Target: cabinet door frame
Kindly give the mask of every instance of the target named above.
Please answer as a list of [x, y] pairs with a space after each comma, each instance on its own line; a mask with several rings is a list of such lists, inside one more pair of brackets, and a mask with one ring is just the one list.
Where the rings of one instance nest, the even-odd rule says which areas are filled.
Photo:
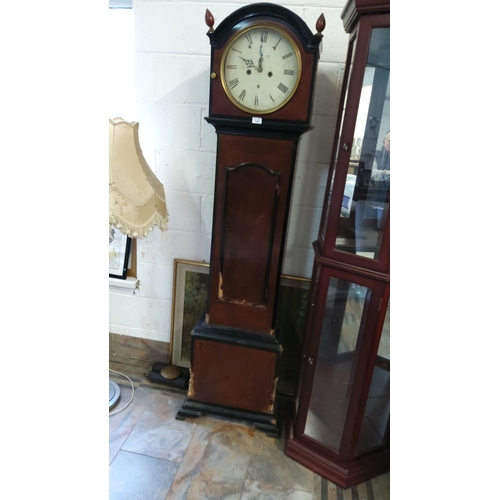
[[[389, 295], [389, 283], [364, 276], [351, 273], [323, 264], [316, 264], [314, 278], [318, 283], [310, 298], [310, 302], [314, 304], [314, 316], [308, 325], [310, 329], [304, 347], [301, 374], [301, 384], [294, 428], [294, 434], [296, 438], [302, 441], [312, 448], [329, 455], [337, 456], [342, 461], [354, 458], [357, 442], [372, 376], [377, 358], [377, 351], [382, 331], [384, 315], [381, 308], [387, 305]], [[358, 367], [352, 370], [353, 377], [351, 381], [352, 387], [340, 446], [337, 452], [327, 445], [322, 444], [305, 434], [305, 429], [314, 379], [317, 361], [330, 278], [336, 278], [343, 281], [357, 284], [371, 290], [371, 298], [364, 315], [364, 320], [359, 333], [357, 345], [355, 350], [353, 364]], [[374, 336], [368, 333], [375, 330]]]
[[[323, 255], [340, 262], [381, 272], [388, 272], [389, 266], [390, 234], [390, 213], [387, 214], [387, 219], [379, 251], [379, 259], [371, 259], [340, 250], [336, 246], [336, 239], [339, 227], [340, 215], [345, 183], [348, 173], [352, 143], [357, 120], [363, 81], [368, 59], [372, 30], [380, 28], [390, 28], [390, 18], [389, 14], [361, 17], [357, 30], [352, 34], [348, 51], [348, 65], [353, 58], [352, 70], [345, 74], [341, 97], [341, 102], [345, 103], [344, 110], [337, 124], [337, 129], [332, 152], [331, 165], [335, 165], [330, 171], [327, 183], [329, 187], [334, 180], [333, 189], [325, 197], [325, 201], [321, 224], [321, 228], [326, 225], [324, 231], [320, 231], [319, 242]], [[349, 146], [345, 151], [343, 144]], [[349, 113], [344, 112], [348, 109]]]

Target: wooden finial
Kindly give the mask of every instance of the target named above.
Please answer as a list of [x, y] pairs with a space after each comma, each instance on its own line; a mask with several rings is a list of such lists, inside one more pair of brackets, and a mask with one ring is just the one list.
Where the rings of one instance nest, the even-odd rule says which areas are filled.
[[316, 24], [317, 34], [317, 35], [321, 34], [324, 29], [325, 29], [326, 23], [325, 17], [323, 13], [319, 16], [319, 17]]
[[213, 28], [214, 22], [214, 18], [211, 12], [207, 9], [205, 15], [205, 21], [207, 25], [209, 28], [209, 33], [211, 33], [215, 30]]

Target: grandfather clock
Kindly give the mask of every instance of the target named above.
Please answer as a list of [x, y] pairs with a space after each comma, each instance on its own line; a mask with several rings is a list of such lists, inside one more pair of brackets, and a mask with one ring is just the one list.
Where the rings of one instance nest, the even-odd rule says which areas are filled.
[[250, 422], [271, 435], [280, 434], [275, 412], [276, 370], [281, 348], [274, 334], [275, 313], [298, 141], [303, 133], [309, 130], [319, 47], [325, 22], [322, 14], [316, 25], [317, 33], [313, 34], [301, 18], [289, 10], [275, 4], [261, 3], [242, 7], [229, 16], [214, 30], [212, 14], [207, 9], [206, 20], [211, 47], [209, 123], [215, 127], [217, 142], [215, 192], [207, 310], [192, 332], [191, 373], [188, 395], [176, 418], [195, 417], [205, 413], [221, 415]]
[[325, 200], [317, 241], [313, 245], [315, 254], [306, 324], [299, 390], [287, 421], [286, 454], [331, 481], [345, 488], [369, 479], [389, 470], [389, 382], [390, 372], [389, 349], [389, 286], [390, 119], [390, 5], [388, 0], [349, 0], [341, 15], [345, 29], [350, 35], [345, 73]]

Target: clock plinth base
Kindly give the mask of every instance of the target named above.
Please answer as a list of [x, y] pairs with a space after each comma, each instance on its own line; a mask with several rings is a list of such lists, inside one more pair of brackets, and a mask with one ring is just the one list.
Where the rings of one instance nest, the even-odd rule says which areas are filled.
[[187, 418], [197, 418], [204, 415], [211, 415], [252, 424], [254, 428], [260, 431], [265, 432], [267, 436], [280, 439], [281, 434], [281, 428], [277, 419], [270, 415], [262, 415], [257, 413], [233, 409], [209, 404], [186, 400], [176, 415], [176, 420], [184, 420]]
[[275, 403], [277, 380], [276, 369], [281, 350], [279, 342], [271, 335], [225, 327], [218, 325], [208, 325], [201, 319], [192, 332], [191, 365], [191, 375], [188, 395], [176, 418], [196, 418], [206, 413], [252, 423], [256, 429], [263, 430], [266, 434], [276, 437], [280, 435]]

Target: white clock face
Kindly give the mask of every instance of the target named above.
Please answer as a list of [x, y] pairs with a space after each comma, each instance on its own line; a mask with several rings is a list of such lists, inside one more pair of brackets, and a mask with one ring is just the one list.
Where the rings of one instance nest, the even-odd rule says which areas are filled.
[[252, 114], [263, 114], [273, 112], [285, 105], [294, 94], [300, 78], [301, 66], [300, 55], [294, 43], [287, 35], [275, 29], [264, 26], [256, 26], [242, 32], [235, 37], [229, 44], [222, 59], [221, 68], [222, 81], [225, 92], [236, 106]]

